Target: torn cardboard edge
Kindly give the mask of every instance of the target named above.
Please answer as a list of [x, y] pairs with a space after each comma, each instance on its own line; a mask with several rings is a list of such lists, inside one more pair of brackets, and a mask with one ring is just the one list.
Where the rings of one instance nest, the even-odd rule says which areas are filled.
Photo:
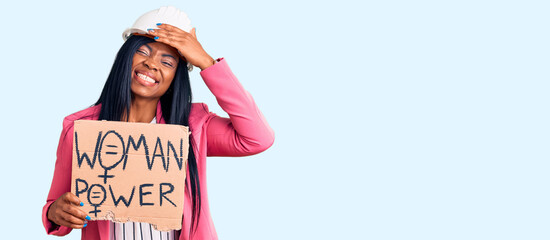
[[[112, 222], [120, 223], [133, 222], [145, 222], [150, 224], [154, 229], [158, 231], [162, 231], [181, 230], [182, 224], [182, 218], [176, 219], [172, 219], [174, 220], [166, 223], [166, 218], [151, 218], [133, 217], [119, 218], [115, 217], [115, 214], [111, 211], [107, 211], [105, 215], [99, 218], [91, 217], [91, 221], [98, 220], [108, 220]], [[160, 225], [153, 222], [157, 221], [151, 221], [151, 219], [159, 219], [164, 222]]]

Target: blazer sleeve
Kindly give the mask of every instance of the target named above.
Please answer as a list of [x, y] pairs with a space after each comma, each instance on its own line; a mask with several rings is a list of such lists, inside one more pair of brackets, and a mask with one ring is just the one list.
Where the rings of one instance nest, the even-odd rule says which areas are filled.
[[43, 208], [42, 217], [42, 221], [48, 235], [64, 236], [71, 232], [72, 228], [58, 225], [48, 220], [47, 215], [48, 210], [52, 203], [59, 197], [66, 192], [70, 192], [70, 188], [72, 165], [72, 153], [74, 122], [64, 119], [63, 128], [60, 138], [57, 150], [57, 157], [54, 174], [51, 186], [45, 206]]
[[205, 83], [209, 89], [214, 95], [219, 105], [229, 116], [229, 118], [225, 118], [212, 114], [206, 123], [207, 141], [207, 156], [245, 156], [259, 153], [270, 147], [274, 141], [274, 133], [264, 117], [256, 105], [251, 95], [244, 89], [230, 69], [227, 63], [224, 59], [219, 59], [217, 63], [204, 70], [200, 73]]

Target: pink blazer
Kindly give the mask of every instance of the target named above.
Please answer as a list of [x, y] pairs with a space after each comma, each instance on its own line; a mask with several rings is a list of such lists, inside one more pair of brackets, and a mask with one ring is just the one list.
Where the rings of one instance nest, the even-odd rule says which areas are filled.
[[[218, 63], [204, 70], [200, 73], [206, 85], [215, 96], [222, 109], [229, 114], [229, 118], [223, 118], [209, 112], [207, 105], [202, 103], [196, 103], [192, 105], [189, 121], [191, 133], [191, 140], [194, 144], [194, 152], [196, 157], [199, 175], [202, 203], [201, 213], [197, 230], [194, 234], [190, 233], [191, 220], [192, 206], [191, 198], [186, 190], [183, 217], [183, 224], [179, 240], [190, 239], [218, 239], [210, 212], [208, 201], [206, 182], [206, 156], [246, 156], [259, 153], [270, 147], [274, 140], [274, 133], [259, 110], [250, 94], [243, 88], [228, 66], [225, 60], [221, 59]], [[42, 220], [47, 233], [54, 235], [63, 236], [69, 233], [72, 229], [67, 227], [55, 225], [47, 219], [47, 212], [51, 204], [64, 193], [70, 191], [72, 161], [73, 131], [74, 121], [80, 119], [97, 120], [99, 116], [100, 106], [94, 106], [68, 116], [63, 120], [63, 129], [61, 134], [57, 151], [57, 158], [52, 183], [45, 206], [43, 207]], [[90, 221], [86, 227], [82, 229], [82, 239], [92, 239], [109, 240], [109, 221]], [[156, 117], [157, 123], [161, 124], [165, 123], [158, 103]]]

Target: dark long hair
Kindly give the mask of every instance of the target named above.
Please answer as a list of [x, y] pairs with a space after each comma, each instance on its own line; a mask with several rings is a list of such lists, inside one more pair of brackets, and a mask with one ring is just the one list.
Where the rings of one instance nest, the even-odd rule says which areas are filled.
[[[145, 44], [155, 42], [153, 39], [146, 37], [133, 35], [124, 43], [116, 56], [113, 66], [100, 96], [95, 105], [101, 104], [101, 108], [99, 120], [122, 121], [125, 116], [129, 116], [130, 108], [132, 97], [131, 87], [132, 67], [133, 56], [140, 47]], [[189, 126], [189, 118], [192, 102], [192, 97], [188, 71], [186, 62], [180, 60], [173, 80], [170, 86], [166, 92], [160, 99], [161, 104], [162, 116], [167, 124], [176, 124]], [[192, 207], [192, 212], [191, 231], [196, 230], [200, 216], [201, 202], [201, 195], [197, 164], [193, 150], [193, 144], [190, 136], [189, 141], [188, 163], [190, 186], [185, 190], [190, 191], [193, 202]]]

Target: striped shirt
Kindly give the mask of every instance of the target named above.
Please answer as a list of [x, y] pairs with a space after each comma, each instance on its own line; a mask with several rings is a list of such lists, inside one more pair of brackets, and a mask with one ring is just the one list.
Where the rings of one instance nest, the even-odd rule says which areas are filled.
[[133, 222], [120, 223], [114, 222], [110, 222], [110, 239], [113, 240], [174, 240], [178, 239], [174, 230], [166, 232], [162, 231], [158, 231], [153, 228], [149, 223]]

